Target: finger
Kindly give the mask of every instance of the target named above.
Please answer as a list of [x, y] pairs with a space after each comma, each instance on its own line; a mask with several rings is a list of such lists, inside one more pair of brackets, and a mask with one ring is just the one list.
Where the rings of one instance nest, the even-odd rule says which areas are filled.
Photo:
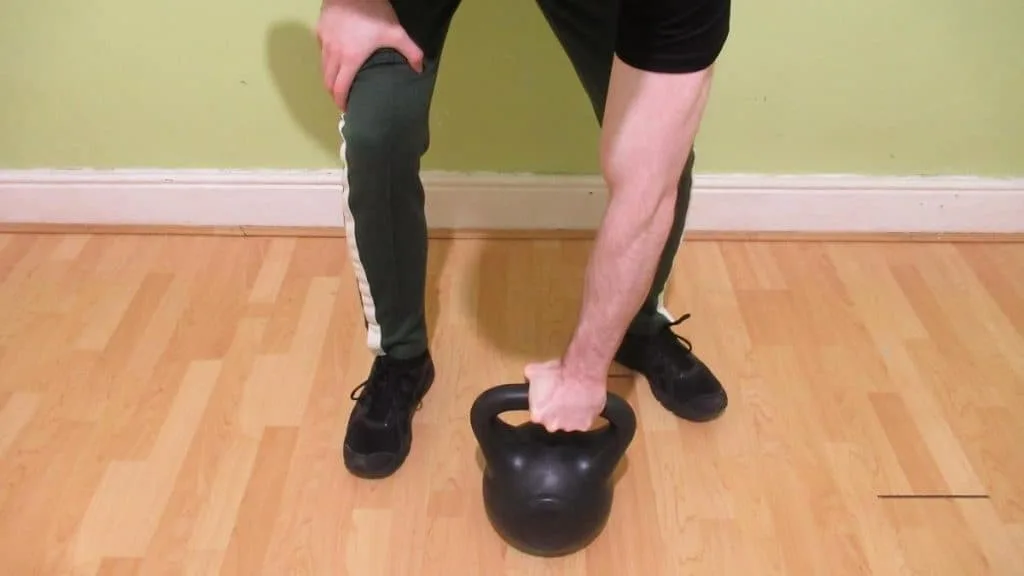
[[563, 428], [557, 415], [542, 411], [537, 414], [536, 418], [531, 418], [535, 424], [543, 426], [548, 433], [553, 433]]
[[328, 92], [332, 92], [340, 67], [340, 58], [332, 51], [326, 49], [322, 49], [322, 66], [323, 80], [325, 88]]
[[528, 382], [536, 379], [536, 377], [539, 367], [535, 364], [529, 364], [524, 367], [524, 377]]
[[533, 423], [543, 424], [546, 418], [546, 413], [543, 409], [530, 405], [530, 418]]
[[588, 417], [584, 416], [580, 416], [579, 418], [574, 419], [573, 424], [570, 431], [587, 431], [591, 427], [592, 421], [588, 421]]
[[544, 373], [548, 371], [549, 367], [549, 362], [544, 362], [542, 363], [533, 363], [529, 364], [524, 367], [524, 375], [528, 382], [542, 379]]
[[557, 360], [549, 360], [541, 362], [528, 363], [524, 369], [524, 374], [531, 374], [535, 377], [542, 372], [549, 372], [558, 368], [560, 361], [556, 359]]
[[342, 62], [333, 84], [333, 94], [335, 102], [340, 110], [344, 112], [346, 110], [348, 97], [354, 78], [359, 67], [353, 64], [351, 60], [342, 61]]
[[403, 29], [399, 28], [398, 32], [390, 45], [407, 59], [411, 67], [420, 74], [422, 71], [423, 52], [419, 47], [408, 35]]

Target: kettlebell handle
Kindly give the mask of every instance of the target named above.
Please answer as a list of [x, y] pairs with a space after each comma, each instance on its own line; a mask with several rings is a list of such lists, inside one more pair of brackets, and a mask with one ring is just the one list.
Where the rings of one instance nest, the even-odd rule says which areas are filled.
[[[511, 431], [511, 426], [499, 419], [499, 415], [508, 411], [529, 409], [529, 389], [527, 383], [508, 383], [490, 388], [477, 397], [472, 406], [470, 416], [471, 426], [485, 457], [489, 460], [500, 451], [500, 437], [503, 432]], [[636, 416], [630, 405], [618, 395], [608, 392], [604, 409], [600, 415], [610, 423], [608, 433], [611, 437], [611, 443], [598, 457], [599, 465], [610, 472], [625, 452], [632, 440], [636, 429]]]

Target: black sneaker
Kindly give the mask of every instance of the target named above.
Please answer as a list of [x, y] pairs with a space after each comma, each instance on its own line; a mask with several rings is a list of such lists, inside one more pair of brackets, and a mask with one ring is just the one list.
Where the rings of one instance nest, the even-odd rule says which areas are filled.
[[672, 328], [689, 318], [689, 313], [651, 336], [626, 334], [616, 354], [615, 361], [629, 369], [644, 375], [648, 381], [654, 396], [660, 404], [679, 417], [690, 421], [703, 422], [717, 418], [727, 407], [728, 397], [720, 382], [703, 362], [693, 354], [691, 342], [673, 332]]
[[430, 353], [426, 352], [418, 358], [409, 360], [396, 360], [384, 356], [376, 358], [367, 380], [353, 390], [351, 398], [356, 401], [351, 413], [343, 446], [343, 456], [346, 467], [355, 476], [363, 478], [383, 478], [391, 475], [404, 463], [412, 443], [412, 418], [421, 401], [431, 386], [434, 378], [434, 367]]

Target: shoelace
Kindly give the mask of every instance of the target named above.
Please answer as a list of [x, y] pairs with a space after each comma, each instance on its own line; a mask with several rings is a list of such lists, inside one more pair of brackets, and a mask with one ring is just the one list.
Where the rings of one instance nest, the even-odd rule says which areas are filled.
[[372, 379], [367, 379], [354, 388], [350, 394], [350, 399], [358, 402], [369, 398], [373, 392], [370, 389], [370, 384]]
[[357, 402], [369, 402], [369, 412], [376, 416], [383, 417], [388, 413], [402, 408], [403, 404], [407, 401], [406, 397], [411, 395], [411, 384], [403, 379], [397, 374], [391, 371], [384, 360], [378, 360], [368, 378], [353, 389], [349, 398]]
[[692, 352], [693, 346], [689, 340], [671, 330], [671, 328], [678, 326], [691, 317], [691, 314], [687, 313], [682, 316], [678, 319], [670, 323], [666, 328], [676, 339], [682, 343], [688, 352]]

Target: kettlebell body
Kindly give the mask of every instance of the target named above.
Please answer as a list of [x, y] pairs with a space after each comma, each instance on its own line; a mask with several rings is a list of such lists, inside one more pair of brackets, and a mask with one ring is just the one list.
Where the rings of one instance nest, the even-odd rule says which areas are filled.
[[608, 427], [584, 432], [548, 432], [542, 426], [529, 422], [513, 427], [498, 418], [500, 413], [511, 410], [529, 410], [527, 384], [505, 384], [485, 391], [474, 403], [471, 412], [471, 424], [485, 457], [486, 464], [482, 480], [483, 499], [488, 518], [495, 530], [510, 546], [529, 554], [548, 557], [570, 554], [587, 546], [603, 531], [611, 510], [613, 498], [612, 473], [635, 434], [635, 416], [627, 402], [610, 393], [602, 415], [609, 423]]

